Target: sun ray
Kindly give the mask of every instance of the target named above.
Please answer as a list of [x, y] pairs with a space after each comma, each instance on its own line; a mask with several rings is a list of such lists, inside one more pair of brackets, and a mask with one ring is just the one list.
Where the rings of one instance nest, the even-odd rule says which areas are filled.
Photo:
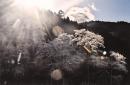
[[31, 8], [45, 9], [50, 9], [48, 10], [52, 9], [55, 3], [54, 4], [54, 0], [14, 0], [14, 5], [18, 5], [16, 6], [26, 8], [33, 9]]

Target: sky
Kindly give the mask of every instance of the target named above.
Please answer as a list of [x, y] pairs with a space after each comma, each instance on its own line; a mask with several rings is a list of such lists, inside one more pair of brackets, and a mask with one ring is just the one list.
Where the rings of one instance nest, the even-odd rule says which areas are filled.
[[130, 22], [130, 0], [84, 0], [81, 4], [80, 2], [80, 6], [84, 7], [85, 6], [89, 5], [93, 5], [93, 8], [96, 9], [91, 12], [94, 14], [96, 20], [111, 21], [125, 21]]
[[[118, 21], [125, 21], [130, 22], [130, 0], [7, 0], [8, 1], [13, 1], [13, 4], [10, 6], [14, 6], [14, 8], [20, 8], [20, 10], [23, 8], [27, 10], [24, 12], [30, 12], [30, 14], [35, 14], [31, 12], [35, 11], [34, 10], [34, 8], [38, 9], [45, 9], [50, 10], [54, 12], [58, 13], [59, 10], [63, 10], [65, 14], [64, 14], [65, 16], [63, 17], [68, 17], [73, 21], [82, 22], [94, 20], [107, 21], [115, 22]], [[6, 0], [0, 0], [0, 8], [1, 6]]]

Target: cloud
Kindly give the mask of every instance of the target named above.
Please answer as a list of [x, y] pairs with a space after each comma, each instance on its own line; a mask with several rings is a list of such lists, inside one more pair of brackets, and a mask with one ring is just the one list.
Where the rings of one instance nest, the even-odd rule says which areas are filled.
[[[87, 21], [95, 20], [95, 14], [94, 16], [93, 12], [98, 11], [98, 8], [96, 8], [95, 3], [91, 2], [92, 3], [86, 3], [86, 6], [84, 7], [80, 7], [80, 5], [81, 1], [78, 6], [74, 6], [69, 9], [65, 12], [65, 18], [68, 17], [71, 19], [69, 20], [76, 21], [79, 23], [81, 23]], [[86, 0], [81, 0], [84, 1]]]
[[71, 8], [71, 7], [81, 5], [79, 4], [85, 0], [54, 0], [55, 3], [54, 8], [53, 10], [57, 11], [61, 10], [66, 11]]
[[94, 3], [90, 4], [92, 5], [89, 5], [90, 8], [95, 11], [99, 11], [98, 10], [96, 7]]
[[74, 7], [70, 8], [65, 14], [65, 17], [69, 17], [71, 19], [69, 20], [76, 21], [79, 23], [85, 22], [86, 21], [95, 20], [95, 17], [93, 13], [92, 12], [91, 8], [87, 7], [81, 7], [83, 8], [79, 7]]

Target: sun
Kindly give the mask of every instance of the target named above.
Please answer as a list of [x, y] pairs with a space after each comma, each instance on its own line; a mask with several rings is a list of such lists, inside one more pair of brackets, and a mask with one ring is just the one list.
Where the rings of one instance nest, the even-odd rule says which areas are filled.
[[53, 7], [55, 3], [54, 4], [54, 0], [14, 0], [14, 4], [18, 6], [19, 7], [27, 8], [31, 9], [35, 8], [42, 9], [47, 9], [51, 10]]

